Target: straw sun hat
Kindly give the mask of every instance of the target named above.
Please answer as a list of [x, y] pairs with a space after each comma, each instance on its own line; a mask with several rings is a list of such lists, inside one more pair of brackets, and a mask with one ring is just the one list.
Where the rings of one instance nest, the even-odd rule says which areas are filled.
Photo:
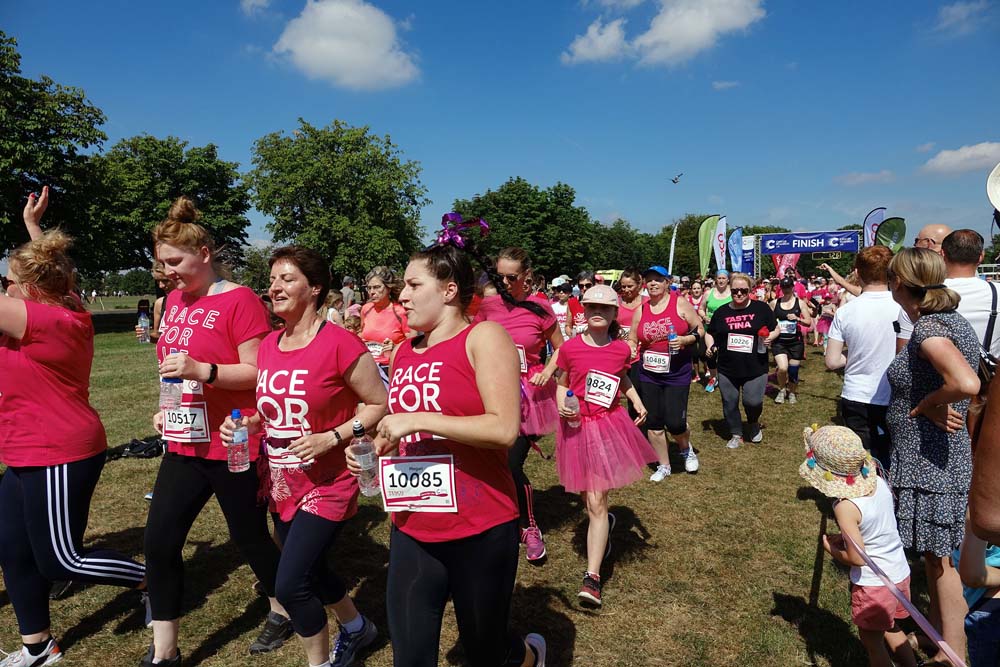
[[814, 425], [803, 432], [807, 458], [799, 467], [799, 474], [814, 487], [825, 495], [834, 498], [855, 498], [869, 495], [874, 491], [876, 483], [876, 466], [869, 452], [865, 450], [859, 437], [847, 427], [829, 425], [818, 429]]

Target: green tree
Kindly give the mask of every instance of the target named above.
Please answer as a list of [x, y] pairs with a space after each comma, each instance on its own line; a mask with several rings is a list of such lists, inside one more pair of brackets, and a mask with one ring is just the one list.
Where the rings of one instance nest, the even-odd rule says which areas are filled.
[[[87, 149], [99, 147], [106, 138], [100, 127], [105, 121], [104, 114], [87, 100], [82, 89], [59, 85], [47, 76], [41, 76], [38, 81], [21, 76], [21, 60], [16, 40], [0, 31], [0, 128], [0, 197], [5, 204], [0, 211], [0, 244], [7, 249], [28, 239], [19, 214], [28, 194], [40, 191], [43, 184], [52, 188], [52, 201], [45, 217], [45, 227], [59, 226], [76, 237], [89, 227], [89, 222], [79, 214], [89, 196], [90, 181], [87, 168]], [[92, 249], [85, 244], [77, 244], [76, 257], [86, 256]]]
[[544, 190], [519, 177], [510, 179], [498, 188], [466, 200], [459, 199], [454, 202], [453, 210], [468, 218], [484, 218], [490, 225], [491, 233], [482, 245], [484, 251], [493, 255], [507, 246], [520, 246], [528, 252], [536, 269], [548, 278], [564, 273], [572, 275], [583, 269], [610, 268], [595, 265], [598, 255], [595, 251], [599, 236], [597, 223], [592, 222], [585, 207], [575, 205], [575, 189], [560, 182]]
[[654, 254], [646, 265], [658, 264], [668, 268], [670, 253], [670, 247], [675, 225], [677, 228], [677, 234], [674, 251], [673, 274], [693, 277], [700, 272], [698, 253], [698, 232], [701, 224], [708, 215], [703, 213], [688, 213], [676, 219], [671, 223], [663, 227], [652, 239]]
[[234, 277], [237, 282], [250, 288], [259, 293], [266, 291], [270, 283], [270, 274], [269, 259], [274, 247], [270, 245], [264, 247], [248, 246], [243, 249], [242, 256], [242, 262], [235, 266]]
[[202, 214], [200, 223], [210, 230], [217, 245], [226, 247], [225, 259], [238, 259], [249, 224], [246, 214], [250, 207], [248, 188], [241, 180], [237, 163], [220, 160], [216, 146], [192, 147], [176, 137], [161, 139], [146, 135], [121, 140], [108, 151], [91, 159], [91, 171], [95, 184], [87, 217], [93, 222], [79, 241], [92, 250], [87, 257], [78, 259], [82, 269], [118, 270], [149, 267], [152, 260], [151, 229], [165, 217], [173, 200], [182, 194], [192, 197]]
[[130, 295], [143, 295], [154, 294], [155, 290], [155, 285], [150, 271], [142, 269], [134, 269], [121, 274], [121, 289]]
[[352, 127], [339, 120], [324, 128], [314, 127], [299, 118], [299, 128], [289, 136], [281, 132], [271, 133], [257, 140], [253, 147], [253, 169], [248, 176], [257, 209], [274, 218], [268, 227], [277, 242], [290, 241], [318, 250], [329, 260], [335, 275], [363, 275], [373, 266], [383, 264], [402, 266], [410, 254], [420, 247], [419, 209], [430, 202], [420, 178], [420, 163], [404, 159], [401, 151], [388, 137], [373, 136], [368, 127]]
[[618, 269], [635, 268], [642, 270], [657, 262], [653, 235], [643, 233], [632, 227], [626, 220], [619, 218], [609, 226], [599, 224], [595, 225], [594, 266], [600, 269]]

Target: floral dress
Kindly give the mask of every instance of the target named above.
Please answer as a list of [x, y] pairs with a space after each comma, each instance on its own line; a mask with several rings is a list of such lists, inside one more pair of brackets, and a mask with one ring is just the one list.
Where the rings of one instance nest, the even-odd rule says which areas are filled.
[[[974, 370], [978, 367], [980, 345], [974, 331], [965, 318], [955, 312], [922, 315], [915, 323], [911, 339], [890, 365], [887, 372], [892, 392], [887, 417], [891, 442], [889, 478], [897, 498], [897, 523], [904, 547], [942, 557], [950, 555], [960, 545], [964, 535], [965, 515], [972, 470], [971, 443], [966, 428], [950, 434], [940, 429], [924, 416], [910, 417], [909, 413], [922, 399], [942, 386], [943, 379], [930, 362], [917, 354], [920, 345], [929, 338], [944, 337], [951, 340]], [[951, 405], [964, 416], [968, 414], [969, 399]]]

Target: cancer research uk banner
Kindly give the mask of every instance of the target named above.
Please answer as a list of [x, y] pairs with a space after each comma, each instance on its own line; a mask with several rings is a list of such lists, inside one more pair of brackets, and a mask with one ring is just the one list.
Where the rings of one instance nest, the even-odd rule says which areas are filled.
[[726, 231], [726, 216], [722, 216], [718, 221], [716, 225], [715, 234], [713, 241], [713, 246], [717, 269], [721, 270], [725, 269], [726, 263], [726, 250], [727, 246]]
[[828, 232], [768, 234], [761, 235], [760, 252], [765, 255], [823, 252], [859, 252], [859, 232], [855, 230]]

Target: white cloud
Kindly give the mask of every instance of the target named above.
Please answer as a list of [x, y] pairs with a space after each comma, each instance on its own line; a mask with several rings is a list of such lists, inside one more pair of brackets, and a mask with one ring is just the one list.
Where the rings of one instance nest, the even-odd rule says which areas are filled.
[[766, 13], [761, 5], [763, 0], [661, 0], [661, 9], [653, 19], [649, 29], [632, 42], [640, 55], [640, 63], [647, 65], [675, 65], [685, 62], [704, 50], [714, 47], [721, 36], [728, 33], [747, 29], [751, 24], [764, 18]]
[[568, 50], [561, 54], [561, 61], [566, 65], [586, 62], [609, 61], [621, 58], [628, 50], [624, 29], [625, 19], [621, 18], [612, 21], [605, 25], [599, 17], [588, 28], [584, 35], [578, 35], [569, 46]]
[[969, 2], [958, 2], [940, 7], [935, 27], [936, 31], [954, 36], [970, 34], [980, 27], [982, 20], [990, 5], [989, 0], [974, 0]]
[[925, 153], [929, 152], [936, 146], [935, 142], [928, 142], [919, 145], [915, 147], [915, 151], [921, 153]]
[[271, 0], [240, 0], [240, 6], [243, 13], [248, 16], [251, 16], [268, 8]]
[[978, 144], [963, 146], [955, 150], [942, 150], [923, 165], [922, 170], [929, 173], [946, 174], [956, 174], [970, 171], [983, 170], [989, 170], [1000, 161], [1000, 142], [983, 142]]
[[741, 85], [739, 81], [729, 81], [723, 80], [721, 81], [713, 81], [712, 84], [713, 89], [717, 91], [721, 91], [731, 89], [737, 87]]
[[882, 170], [878, 172], [852, 172], [836, 177], [836, 181], [843, 185], [851, 187], [870, 184], [882, 184], [894, 182], [895, 177], [892, 171], [888, 170]]
[[597, 4], [606, 8], [627, 10], [636, 7], [644, 2], [646, 0], [596, 0]]
[[311, 78], [322, 79], [341, 87], [359, 90], [374, 90], [404, 85], [420, 76], [412, 55], [404, 51], [397, 35], [397, 26], [387, 14], [373, 5], [362, 0], [308, 0], [301, 14], [287, 24], [273, 50], [277, 54], [286, 56], [293, 64]]

